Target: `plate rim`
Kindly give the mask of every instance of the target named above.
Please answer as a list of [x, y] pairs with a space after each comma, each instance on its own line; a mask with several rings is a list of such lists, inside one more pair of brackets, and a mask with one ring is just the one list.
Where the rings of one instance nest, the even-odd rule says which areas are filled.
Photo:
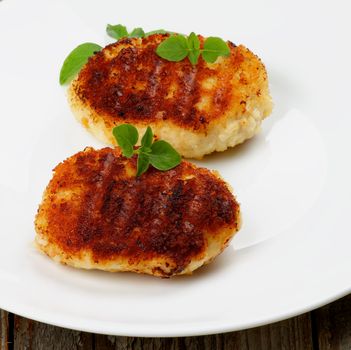
[[[282, 312], [276, 315], [265, 317], [255, 322], [248, 321], [240, 326], [226, 323], [224, 324], [217, 324], [217, 326], [203, 327], [195, 327], [195, 329], [184, 331], [144, 332], [140, 332], [140, 327], [126, 327], [119, 332], [112, 332], [110, 327], [99, 327], [97, 323], [91, 322], [90, 326], [76, 327], [80, 320], [73, 317], [71, 322], [63, 322], [59, 320], [48, 318], [39, 313], [35, 318], [30, 311], [26, 312], [21, 310], [17, 311], [16, 307], [8, 307], [0, 302], [0, 309], [34, 321], [68, 329], [78, 331], [105, 335], [118, 336], [141, 337], [151, 338], [156, 337], [164, 338], [179, 337], [201, 336], [240, 331], [255, 328], [282, 321], [292, 318], [319, 308], [329, 304], [350, 294], [351, 294], [351, 287], [348, 287], [340, 292], [337, 292], [326, 298], [322, 298], [314, 303], [308, 303], [308, 306], [297, 307], [288, 312]], [[118, 326], [122, 325], [119, 322]]]

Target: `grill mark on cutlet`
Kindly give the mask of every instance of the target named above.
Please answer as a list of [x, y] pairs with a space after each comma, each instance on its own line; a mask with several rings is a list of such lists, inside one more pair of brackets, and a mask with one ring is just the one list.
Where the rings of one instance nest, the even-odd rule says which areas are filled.
[[[84, 199], [81, 203], [81, 211], [78, 217], [76, 231], [77, 235], [82, 242], [87, 243], [93, 238], [95, 238], [101, 235], [101, 228], [94, 224], [100, 220], [100, 209], [103, 205], [106, 196], [107, 190], [109, 190], [113, 184], [112, 177], [113, 174], [112, 169], [115, 158], [111, 153], [108, 153], [100, 159], [100, 168], [97, 173], [97, 174], [90, 178], [91, 182], [89, 190], [85, 194]], [[83, 163], [77, 170], [84, 173], [87, 170]]]
[[153, 63], [152, 68], [149, 73], [149, 76], [147, 80], [147, 86], [148, 86], [146, 90], [150, 99], [154, 98], [158, 90], [158, 89], [161, 84], [161, 75], [163, 68], [163, 61], [159, 60], [154, 60]]
[[90, 250], [95, 261], [109, 261], [118, 256], [127, 258], [129, 263], [162, 256], [170, 258], [175, 262], [176, 272], [182, 271], [192, 258], [202, 254], [206, 248], [205, 232], [215, 235], [223, 227], [237, 228], [239, 206], [223, 182], [215, 177], [207, 169], [196, 169], [189, 163], [183, 162], [177, 167], [165, 173], [152, 168], [140, 177], [128, 177], [125, 168], [126, 164], [135, 170], [136, 158], [129, 159], [119, 156], [118, 152], [109, 148], [97, 151], [90, 149], [74, 156], [65, 161], [62, 166], [58, 167], [52, 182], [58, 178], [64, 178], [69, 189], [70, 183], [77, 184], [76, 176], [79, 180], [82, 191], [79, 209], [69, 215], [49, 206], [48, 213], [50, 240], [55, 242], [68, 254], [79, 254], [79, 251]]
[[[90, 59], [88, 63], [81, 71], [75, 86], [75, 90], [83, 102], [88, 104], [98, 115], [102, 116], [107, 125], [112, 126], [120, 122], [136, 123], [141, 122], [147, 123], [154, 122], [161, 118], [172, 122], [182, 127], [205, 132], [210, 121], [221, 118], [223, 114], [230, 111], [233, 94], [232, 78], [235, 70], [239, 69], [244, 57], [238, 53], [240, 49], [230, 43], [231, 55], [224, 63], [210, 69], [201, 57], [197, 65], [193, 66], [188, 59], [177, 62], [169, 62], [159, 57], [155, 52], [158, 44], [169, 35], [153, 35], [142, 39], [142, 44], [137, 43], [139, 39], [121, 40], [108, 46]], [[216, 86], [211, 87], [210, 97], [212, 101], [208, 107], [201, 111], [197, 109], [196, 105], [205, 92], [202, 86], [203, 81], [210, 77], [218, 78]], [[171, 98], [166, 98], [170, 88], [174, 83], [176, 87], [175, 95]], [[200, 42], [205, 39], [199, 35]], [[144, 87], [139, 89], [138, 85]]]
[[199, 82], [197, 78], [198, 69], [198, 65], [202, 66], [204, 62], [200, 61], [197, 65], [184, 65], [183, 67], [181, 76], [179, 77], [178, 90], [175, 98], [177, 101], [177, 105], [173, 104], [172, 114], [187, 124], [193, 125], [194, 129], [198, 129], [201, 124], [199, 121], [200, 117], [198, 115], [195, 105], [199, 99]]

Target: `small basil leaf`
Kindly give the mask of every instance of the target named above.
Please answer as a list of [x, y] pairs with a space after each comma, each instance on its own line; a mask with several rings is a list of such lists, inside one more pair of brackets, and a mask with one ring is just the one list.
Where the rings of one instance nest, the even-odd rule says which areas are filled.
[[138, 28], [134, 28], [132, 32], [129, 35], [129, 37], [134, 38], [132, 37], [141, 38], [145, 36], [145, 33], [143, 29], [139, 27]]
[[151, 147], [149, 147], [143, 146], [139, 148], [139, 152], [141, 153], [145, 153], [147, 154], [151, 153]]
[[230, 50], [228, 46], [225, 41], [220, 38], [216, 37], [209, 37], [204, 41], [204, 46], [202, 52], [202, 56], [205, 61], [210, 63], [214, 63], [219, 56], [227, 56], [230, 54]]
[[175, 35], [169, 37], [159, 44], [156, 50], [156, 52], [160, 57], [170, 61], [180, 61], [187, 56], [189, 51], [187, 43], [187, 39], [181, 35]]
[[176, 34], [175, 32], [167, 31], [163, 29], [160, 29], [151, 31], [145, 33], [145, 36], [149, 36], [155, 34]]
[[151, 147], [153, 139], [153, 134], [152, 129], [148, 126], [141, 140], [141, 146], [144, 147]]
[[181, 158], [179, 154], [167, 141], [160, 140], [153, 143], [151, 147], [151, 152], [152, 152], [149, 156], [150, 163], [158, 170], [168, 170], [180, 164]]
[[117, 40], [122, 39], [120, 38], [127, 37], [128, 35], [128, 33], [126, 27], [120, 24], [116, 25], [112, 25], [108, 24], [106, 28], [106, 31], [109, 36]]
[[200, 40], [199, 40], [197, 35], [193, 32], [189, 35], [188, 40], [189, 53], [188, 57], [190, 62], [194, 65], [196, 65], [197, 64], [200, 53]]
[[149, 166], [150, 163], [148, 154], [141, 152], [138, 154], [137, 167], [137, 172], [136, 176], [140, 176], [141, 175], [148, 170]]
[[102, 47], [94, 43], [83, 43], [75, 48], [67, 57], [64, 62], [61, 69], [60, 74], [59, 80], [61, 85], [67, 83], [73, 79], [79, 72], [83, 66], [87, 63], [89, 57], [91, 57], [95, 52], [100, 51]]
[[138, 139], [138, 132], [136, 128], [132, 125], [128, 124], [123, 124], [118, 126], [113, 129], [113, 134], [119, 146], [121, 147], [123, 155], [128, 158], [130, 158], [133, 154], [133, 146], [137, 143]]

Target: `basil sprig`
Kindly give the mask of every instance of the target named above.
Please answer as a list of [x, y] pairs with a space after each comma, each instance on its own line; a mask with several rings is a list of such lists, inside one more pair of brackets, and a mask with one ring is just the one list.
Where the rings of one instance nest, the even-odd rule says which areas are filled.
[[164, 34], [168, 33], [170, 34], [174, 32], [170, 32], [163, 29], [154, 30], [149, 32], [144, 32], [143, 28], [137, 27], [139, 28], [135, 28], [130, 32], [129, 33], [126, 27], [120, 24], [114, 25], [107, 24], [106, 31], [109, 36], [117, 40], [119, 40], [126, 37], [131, 38], [141, 38], [146, 37], [153, 34]]
[[217, 37], [208, 37], [204, 42], [203, 48], [200, 48], [200, 41], [195, 33], [193, 31], [188, 37], [179, 34], [170, 36], [158, 45], [156, 52], [160, 57], [170, 61], [180, 61], [187, 57], [193, 65], [197, 64], [200, 54], [204, 60], [209, 63], [214, 63], [219, 56], [230, 56], [230, 50], [226, 42]]
[[[227, 56], [231, 53], [228, 46], [221, 38], [213, 37], [206, 38], [202, 49], [200, 46], [200, 41], [197, 35], [192, 32], [187, 38], [184, 34], [179, 34], [161, 29], [145, 32], [142, 28], [138, 27], [129, 32], [126, 27], [120, 24], [114, 25], [107, 24], [106, 31], [108, 35], [117, 40], [127, 37], [132, 38], [142, 38], [154, 34], [170, 34], [171, 36], [167, 38], [158, 45], [156, 52], [159, 56], [167, 60], [177, 62], [182, 60], [187, 57], [193, 65], [197, 64], [200, 54], [206, 62], [213, 63], [220, 56]], [[60, 76], [59, 80], [61, 85], [68, 83], [78, 74], [81, 69], [87, 62], [89, 58], [102, 49], [100, 45], [88, 42], [77, 46], [67, 57], [64, 62], [60, 72]]]
[[145, 31], [141, 28], [134, 28], [129, 34], [126, 27], [120, 24], [114, 25], [107, 24], [106, 31], [109, 36], [117, 40], [118, 40], [125, 37], [130, 37], [128, 38], [136, 37], [140, 38], [145, 36]]
[[150, 164], [158, 170], [165, 171], [173, 168], [180, 164], [181, 158], [178, 152], [167, 142], [163, 140], [160, 140], [153, 142], [153, 134], [152, 129], [148, 126], [146, 131], [141, 140], [141, 145], [138, 149], [134, 149], [139, 137], [138, 131], [133, 125], [127, 124], [123, 124], [114, 128], [112, 132], [118, 144], [122, 150], [122, 154], [127, 158], [131, 158], [134, 154], [138, 154], [137, 165], [137, 176], [140, 176], [148, 170]]

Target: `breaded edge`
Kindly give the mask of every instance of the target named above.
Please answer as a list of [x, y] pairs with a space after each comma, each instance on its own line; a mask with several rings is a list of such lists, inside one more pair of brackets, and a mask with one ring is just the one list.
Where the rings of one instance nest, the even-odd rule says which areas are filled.
[[[191, 275], [194, 270], [209, 263], [227, 247], [237, 231], [233, 232], [233, 228], [226, 228], [217, 234], [225, 239], [218, 241], [211, 238], [209, 245], [207, 241], [207, 248], [200, 258], [196, 256], [192, 258], [190, 263], [182, 271], [174, 273], [174, 271], [177, 267], [172, 264], [171, 258], [165, 257], [156, 257], [151, 260], [141, 260], [130, 265], [127, 258], [122, 257], [116, 258], [112, 261], [99, 262], [95, 262], [91, 251], [87, 250], [80, 251], [78, 256], [72, 256], [66, 253], [55, 244], [49, 242], [41, 233], [37, 232], [35, 240], [35, 245], [38, 250], [51, 258], [56, 262], [77, 268], [89, 270], [101, 270], [109, 272], [132, 272], [153, 275], [159, 277], [170, 277], [176, 275]], [[124, 267], [128, 264], [128, 268]], [[208, 234], [204, 233], [205, 237]], [[167, 267], [166, 262], [169, 266]]]

